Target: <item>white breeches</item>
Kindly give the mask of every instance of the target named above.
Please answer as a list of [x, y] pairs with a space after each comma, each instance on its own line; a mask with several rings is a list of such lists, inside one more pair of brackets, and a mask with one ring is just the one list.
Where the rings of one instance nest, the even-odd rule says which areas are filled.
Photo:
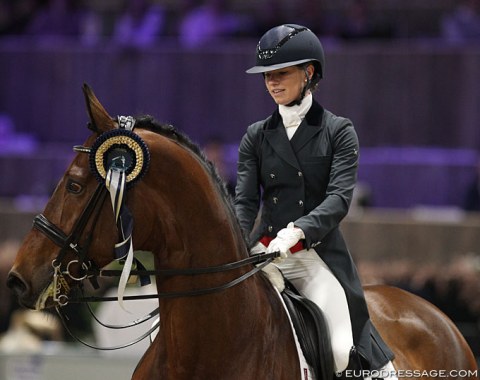
[[276, 265], [301, 294], [317, 304], [323, 312], [326, 319], [330, 335], [334, 359], [335, 371], [339, 372], [345, 370], [349, 362], [350, 351], [353, 346], [353, 338], [348, 305], [344, 290], [339, 282], [325, 263], [312, 248], [311, 250], [303, 250], [290, 255], [284, 260]]

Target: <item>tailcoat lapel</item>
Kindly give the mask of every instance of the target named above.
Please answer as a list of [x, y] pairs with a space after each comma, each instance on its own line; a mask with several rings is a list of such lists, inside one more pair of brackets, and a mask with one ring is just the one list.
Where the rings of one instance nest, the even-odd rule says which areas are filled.
[[324, 128], [323, 118], [324, 108], [315, 101], [313, 101], [312, 106], [290, 141], [283, 125], [282, 119], [277, 108], [267, 123], [264, 133], [266, 138], [272, 147], [279, 156], [297, 169], [301, 170], [296, 154], [304, 146]]
[[300, 170], [300, 167], [296, 156], [288, 138], [285, 129], [281, 123], [276, 129], [270, 130], [265, 130], [265, 136], [267, 140], [270, 144], [275, 152], [285, 161], [296, 168]]
[[290, 141], [290, 145], [295, 153], [299, 152], [308, 142], [322, 130], [322, 127], [317, 125], [312, 125], [308, 124], [306, 120], [303, 120], [299, 127], [295, 133]]
[[302, 148], [315, 136], [324, 128], [324, 119], [323, 121], [324, 110], [322, 106], [315, 101], [313, 101], [312, 105], [302, 122], [290, 141], [290, 142], [295, 153], [299, 152], [301, 148]]
[[277, 109], [272, 116], [268, 122], [264, 131], [264, 135], [266, 139], [269, 143], [275, 152], [285, 161], [296, 168], [300, 170], [300, 166], [298, 162], [297, 158], [293, 150], [287, 135], [280, 115]]

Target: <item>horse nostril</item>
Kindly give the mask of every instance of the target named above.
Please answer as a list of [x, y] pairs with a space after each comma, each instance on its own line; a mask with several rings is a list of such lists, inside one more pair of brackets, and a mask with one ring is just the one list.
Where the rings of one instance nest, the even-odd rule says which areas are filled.
[[9, 288], [13, 291], [18, 295], [24, 294], [27, 290], [27, 286], [26, 284], [17, 273], [10, 272], [8, 276], [6, 284], [8, 288]]

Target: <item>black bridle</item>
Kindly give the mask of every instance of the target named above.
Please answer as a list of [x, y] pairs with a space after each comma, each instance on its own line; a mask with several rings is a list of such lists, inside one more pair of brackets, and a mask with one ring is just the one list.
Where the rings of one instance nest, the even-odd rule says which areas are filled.
[[[50, 221], [42, 214], [37, 215], [33, 222], [34, 227], [45, 235], [60, 248], [57, 258], [53, 260], [52, 265], [55, 269], [54, 276], [67, 276], [76, 281], [82, 281], [86, 279], [94, 280], [100, 277], [119, 277], [122, 271], [118, 270], [99, 269], [92, 260], [87, 259], [88, 250], [93, 236], [93, 229], [88, 233], [83, 245], [79, 244], [82, 234], [92, 215], [94, 220], [93, 227], [100, 214], [100, 210], [107, 193], [104, 187], [100, 183], [69, 235], [65, 234], [60, 228]], [[256, 254], [240, 260], [217, 266], [198, 268], [146, 270], [132, 270], [130, 275], [147, 276], [162, 276], [195, 275], [219, 273], [241, 268], [250, 265], [259, 264], [244, 274], [227, 283], [216, 287], [197, 289], [179, 292], [161, 292], [149, 295], [124, 296], [124, 300], [137, 300], [153, 298], [172, 298], [204, 295], [223, 291], [242, 282], [262, 269], [274, 259], [279, 256], [278, 252], [270, 253]], [[63, 295], [59, 306], [64, 306], [69, 303], [95, 302], [106, 301], [117, 301], [116, 297], [83, 296], [70, 299], [67, 295]], [[77, 258], [68, 263], [65, 270], [59, 269], [63, 259], [69, 250], [76, 254]], [[73, 275], [70, 270], [71, 264], [78, 264], [82, 271], [82, 275]]]
[[[100, 322], [88, 304], [90, 302], [117, 301], [118, 297], [83, 296], [77, 296], [73, 298], [66, 294], [61, 294], [62, 290], [68, 293], [70, 289], [65, 279], [66, 275], [72, 280], [83, 284], [84, 279], [89, 279], [95, 287], [98, 287], [97, 278], [102, 277], [120, 277], [122, 270], [101, 270], [87, 257], [95, 226], [100, 214], [102, 206], [108, 192], [103, 185], [99, 184], [73, 228], [69, 235], [42, 214], [37, 215], [34, 219], [33, 226], [53, 242], [60, 247], [60, 251], [52, 263], [54, 269], [53, 280], [53, 298], [57, 312], [65, 328], [74, 339], [91, 348], [102, 350], [115, 350], [128, 347], [141, 341], [152, 334], [158, 327], [158, 322], [153, 325], [141, 336], [126, 344], [110, 347], [98, 347], [84, 341], [71, 331], [67, 322], [68, 318], [60, 308], [70, 303], [87, 303], [91, 315], [101, 325], [110, 329], [122, 329], [136, 326], [149, 320], [158, 314], [158, 308], [147, 315], [135, 321], [125, 325], [110, 325]], [[195, 275], [219, 273], [241, 268], [248, 265], [256, 265], [245, 273], [231, 281], [216, 287], [195, 289], [181, 292], [157, 292], [156, 294], [124, 296], [123, 300], [140, 300], [157, 298], [173, 298], [205, 295], [220, 292], [235, 286], [260, 271], [274, 259], [279, 256], [278, 252], [270, 253], [256, 254], [240, 260], [217, 266], [198, 268], [147, 270], [132, 270], [130, 275], [147, 276], [155, 275], [160, 276]], [[68, 263], [65, 269], [61, 269], [62, 261], [70, 250], [75, 254], [76, 258]], [[72, 264], [78, 264], [82, 271], [82, 275], [73, 275], [69, 269]], [[93, 222], [91, 229], [87, 234], [83, 242], [80, 241], [91, 218]]]
[[[33, 226], [53, 242], [60, 247], [60, 251], [52, 263], [54, 270], [54, 276], [62, 277], [67, 276], [73, 280], [80, 282], [86, 279], [90, 280], [95, 284], [98, 277], [119, 277], [122, 270], [107, 270], [99, 269], [93, 261], [88, 258], [88, 252], [93, 236], [95, 225], [100, 215], [102, 206], [108, 193], [104, 184], [99, 184], [71, 231], [68, 235], [41, 213], [34, 218]], [[147, 295], [125, 296], [124, 300], [136, 300], [154, 298], [172, 298], [202, 295], [220, 292], [236, 285], [250, 277], [262, 269], [274, 259], [279, 256], [278, 252], [258, 254], [233, 262], [217, 266], [198, 268], [152, 270], [140, 269], [132, 270], [130, 275], [147, 276], [164, 276], [195, 275], [219, 273], [241, 268], [250, 265], [259, 264], [235, 279], [220, 286], [179, 292], [169, 292]], [[60, 306], [72, 303], [110, 301], [116, 301], [117, 297], [109, 297], [85, 296], [70, 298], [65, 294], [55, 295], [54, 302], [58, 302]], [[76, 258], [68, 263], [65, 269], [60, 268], [63, 260], [69, 250], [75, 254]], [[70, 268], [71, 264], [78, 264], [81, 275], [72, 274]], [[91, 230], [85, 233], [85, 229], [91, 219]], [[85, 238], [81, 241], [83, 234]]]
[[98, 184], [97, 188], [87, 204], [85, 208], [76, 222], [69, 236], [57, 226], [51, 222], [42, 214], [35, 216], [33, 223], [33, 227], [40, 231], [45, 235], [61, 249], [52, 264], [54, 266], [60, 265], [68, 251], [72, 250], [78, 257], [80, 264], [84, 263], [86, 259], [88, 250], [93, 236], [93, 230], [89, 232], [82, 246], [80, 240], [89, 221], [93, 215], [92, 229], [100, 214], [101, 208], [108, 192], [103, 184]]
[[[43, 234], [60, 248], [56, 258], [52, 261], [53, 273], [53, 280], [44, 299], [51, 297], [65, 327], [75, 339], [90, 347], [100, 349], [117, 349], [129, 346], [138, 342], [148, 336], [156, 327], [151, 329], [133, 342], [120, 346], [108, 348], [95, 347], [81, 340], [69, 331], [66, 321], [67, 318], [60, 309], [70, 303], [83, 303], [109, 301], [117, 301], [119, 297], [84, 296], [82, 286], [84, 280], [88, 278], [94, 287], [98, 288], [97, 279], [101, 277], [121, 277], [122, 270], [112, 270], [100, 269], [88, 255], [95, 228], [108, 192], [105, 184], [99, 183], [96, 189], [69, 234], [68, 234], [42, 214], [35, 216], [33, 223], [33, 227]], [[185, 291], [159, 292], [154, 294], [142, 295], [124, 296], [122, 300], [136, 300], [198, 296], [222, 292], [242, 282], [257, 273], [279, 256], [279, 252], [273, 252], [253, 255], [237, 261], [215, 266], [198, 268], [147, 270], [141, 265], [130, 271], [130, 275], [145, 276], [186, 276], [219, 273], [251, 266], [246, 272], [230, 281], [215, 287], [194, 289]], [[158, 313], [158, 309], [146, 316], [129, 324], [122, 326], [107, 325], [99, 321], [89, 307], [92, 316], [103, 326], [109, 328], [126, 328], [135, 326], [146, 321]], [[71, 280], [80, 284], [82, 291], [81, 295], [76, 294], [72, 297], [69, 284], [66, 280], [67, 276]], [[68, 252], [73, 253], [74, 257], [63, 269], [62, 264]], [[91, 148], [75, 146], [73, 150], [83, 153], [89, 153]], [[72, 273], [71, 266], [76, 266], [76, 274]], [[86, 230], [90, 222], [90, 230]]]

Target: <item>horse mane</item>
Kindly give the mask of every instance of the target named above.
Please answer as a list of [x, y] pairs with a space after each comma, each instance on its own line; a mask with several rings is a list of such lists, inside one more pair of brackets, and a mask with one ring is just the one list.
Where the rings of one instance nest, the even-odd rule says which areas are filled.
[[[149, 130], [176, 142], [194, 154], [204, 165], [210, 175], [224, 202], [237, 226], [239, 226], [238, 218], [235, 212], [233, 198], [228, 190], [225, 182], [220, 175], [214, 163], [209, 160], [202, 149], [185, 134], [182, 132], [177, 130], [173, 125], [160, 123], [152, 115], [143, 115], [136, 118], [135, 127]], [[242, 232], [242, 237], [244, 242], [248, 247], [248, 239], [244, 236], [243, 231], [239, 228]]]

